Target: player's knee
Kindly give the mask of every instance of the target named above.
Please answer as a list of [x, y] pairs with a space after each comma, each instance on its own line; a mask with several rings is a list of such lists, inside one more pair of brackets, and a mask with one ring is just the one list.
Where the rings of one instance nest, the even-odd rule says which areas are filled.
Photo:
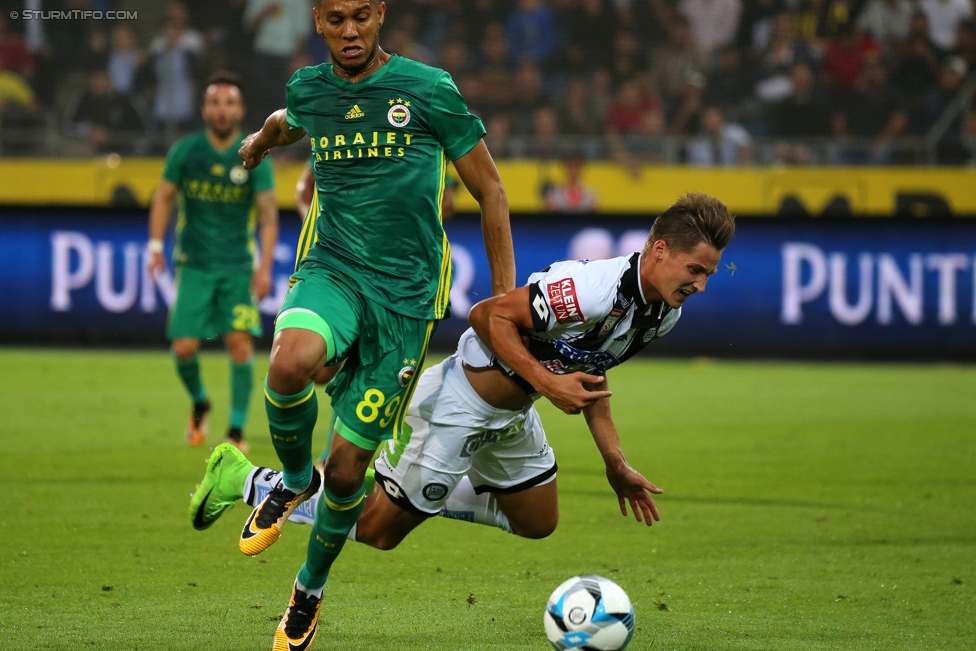
[[302, 391], [311, 381], [312, 373], [307, 364], [298, 356], [280, 352], [271, 357], [268, 376], [269, 386], [276, 392], [288, 395]]
[[532, 539], [542, 539], [551, 535], [557, 527], [558, 523], [558, 512], [553, 513], [534, 514], [532, 518], [525, 521], [510, 521], [513, 533], [521, 537]]
[[357, 542], [361, 542], [381, 551], [388, 551], [397, 547], [402, 540], [402, 538], [380, 529], [379, 531], [371, 531], [364, 534], [357, 530]]
[[191, 358], [196, 354], [198, 346], [197, 342], [193, 340], [187, 340], [175, 339], [172, 344], [172, 350], [174, 355], [181, 360], [186, 360]]
[[333, 464], [327, 463], [324, 472], [324, 482], [327, 489], [334, 495], [341, 498], [349, 497], [355, 494], [361, 487], [363, 483], [363, 477], [357, 475], [354, 469]]

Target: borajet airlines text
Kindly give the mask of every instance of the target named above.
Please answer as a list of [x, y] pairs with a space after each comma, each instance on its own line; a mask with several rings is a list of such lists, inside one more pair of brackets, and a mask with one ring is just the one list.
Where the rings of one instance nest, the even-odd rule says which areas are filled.
[[[976, 253], [961, 251], [914, 253], [895, 255], [884, 252], [864, 252], [853, 254], [827, 251], [817, 245], [805, 242], [787, 242], [782, 247], [782, 296], [780, 320], [785, 325], [800, 325], [813, 308], [810, 304], [826, 295], [830, 316], [843, 325], [854, 326], [873, 320], [884, 326], [890, 325], [900, 318], [912, 326], [922, 325], [926, 318], [926, 306], [935, 306], [937, 310], [929, 310], [929, 320], [946, 327], [967, 322], [976, 324]], [[970, 292], [960, 291], [960, 285], [975, 288]]]

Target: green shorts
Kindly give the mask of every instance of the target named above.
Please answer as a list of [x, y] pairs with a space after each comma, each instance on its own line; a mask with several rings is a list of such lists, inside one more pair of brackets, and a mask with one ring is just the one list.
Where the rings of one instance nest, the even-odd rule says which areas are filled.
[[238, 270], [203, 270], [182, 265], [176, 269], [176, 298], [170, 310], [166, 334], [168, 339], [187, 338], [208, 339], [236, 331], [246, 331], [257, 337], [263, 335], [259, 311], [251, 296], [251, 273]]
[[326, 340], [329, 366], [344, 360], [344, 365], [326, 390], [332, 400], [332, 406], [337, 416], [336, 431], [347, 440], [364, 449], [375, 450], [383, 441], [399, 435], [409, 400], [415, 388], [437, 322], [408, 317], [394, 312], [362, 296], [339, 274], [321, 268], [305, 266], [293, 276], [296, 282], [286, 295], [276, 320], [275, 334], [284, 329], [295, 328], [315, 331]]

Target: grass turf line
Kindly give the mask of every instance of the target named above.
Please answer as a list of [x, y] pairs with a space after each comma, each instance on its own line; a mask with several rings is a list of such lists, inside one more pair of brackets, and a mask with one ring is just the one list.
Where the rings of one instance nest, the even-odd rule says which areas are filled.
[[[553, 587], [575, 573], [600, 573], [620, 583], [635, 603], [637, 626], [631, 649], [970, 649], [976, 634], [976, 367], [635, 361], [610, 373], [614, 413], [629, 462], [667, 492], [657, 500], [664, 519], [650, 529], [620, 515], [582, 418], [565, 416], [539, 403], [560, 467], [561, 522], [556, 533], [544, 541], [527, 541], [484, 527], [434, 518], [391, 553], [348, 544], [330, 578], [316, 649], [549, 649], [540, 622], [545, 601]], [[7, 480], [0, 506], [0, 637], [1, 649], [267, 649], [307, 543], [308, 528], [290, 524], [275, 547], [253, 560], [240, 555], [235, 543], [248, 508], [240, 504], [206, 532], [192, 531], [186, 513], [187, 497], [202, 474], [207, 451], [188, 448], [181, 438], [189, 403], [165, 353], [0, 350], [0, 469]], [[229, 403], [226, 355], [205, 354], [201, 365], [214, 407], [209, 444], [223, 439]], [[255, 389], [248, 431], [255, 463], [275, 464], [259, 392]], [[316, 446], [323, 444], [328, 400], [323, 400]], [[256, 387], [266, 370], [266, 358], [259, 356]]]

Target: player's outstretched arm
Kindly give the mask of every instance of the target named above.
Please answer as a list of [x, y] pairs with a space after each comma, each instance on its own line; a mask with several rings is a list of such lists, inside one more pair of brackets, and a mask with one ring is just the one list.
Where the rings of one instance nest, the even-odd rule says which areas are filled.
[[481, 212], [483, 235], [492, 281], [492, 296], [498, 296], [515, 288], [515, 265], [507, 197], [498, 171], [483, 140], [480, 140], [477, 145], [462, 157], [454, 161], [454, 166], [465, 186], [480, 206]]
[[269, 152], [272, 147], [285, 146], [293, 144], [305, 136], [304, 129], [290, 127], [286, 118], [287, 113], [286, 109], [280, 109], [269, 116], [261, 130], [246, 136], [238, 153], [246, 169], [251, 170], [255, 168]]
[[522, 333], [533, 331], [528, 287], [521, 287], [505, 294], [488, 299], [475, 305], [469, 313], [469, 321], [481, 340], [506, 364], [565, 413], [576, 414], [595, 401], [608, 397], [612, 394], [607, 390], [597, 391], [590, 390], [586, 385], [600, 383], [604, 378], [579, 372], [563, 375], [557, 375], [549, 372], [531, 355], [522, 339]]
[[258, 268], [253, 274], [252, 283], [252, 292], [256, 299], [260, 300], [267, 296], [271, 288], [271, 274], [274, 258], [274, 250], [277, 243], [279, 231], [278, 220], [279, 219], [274, 190], [267, 190], [255, 194], [255, 203], [258, 209], [258, 215], [260, 227], [261, 259]]
[[[583, 413], [592, 436], [604, 460], [608, 481], [617, 495], [620, 509], [623, 516], [627, 516], [628, 501], [635, 517], [638, 522], [644, 521], [648, 526], [652, 526], [652, 520], [660, 520], [659, 512], [651, 495], [663, 493], [662, 489], [656, 487], [626, 462], [611, 415], [609, 398], [603, 398], [584, 408]], [[591, 388], [605, 391], [608, 387], [605, 377], [602, 382]]]
[[149, 253], [148, 270], [151, 278], [155, 283], [159, 274], [165, 270], [166, 264], [163, 252], [163, 242], [168, 224], [174, 200], [179, 187], [174, 183], [166, 179], [161, 179], [152, 200], [149, 218]]

